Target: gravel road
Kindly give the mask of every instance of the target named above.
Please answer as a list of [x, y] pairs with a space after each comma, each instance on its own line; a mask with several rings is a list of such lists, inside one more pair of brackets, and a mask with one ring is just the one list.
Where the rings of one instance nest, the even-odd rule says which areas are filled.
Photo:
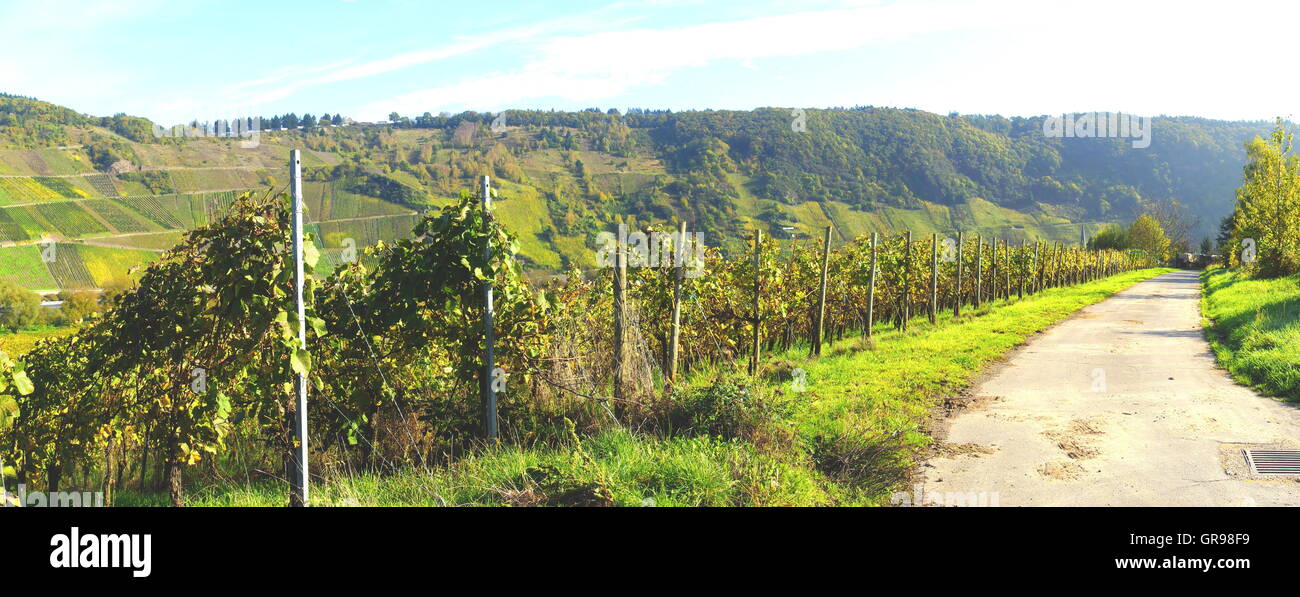
[[1198, 277], [1195, 272], [1180, 271], [1153, 278], [1086, 309], [1029, 341], [983, 379], [941, 425], [934, 457], [920, 467], [920, 486], [912, 490], [917, 502], [956, 505], [982, 503], [1010, 506], [1244, 506], [1300, 505], [1300, 479], [1252, 476], [1241, 450], [1249, 448], [1300, 449], [1300, 409], [1259, 395], [1234, 383], [1216, 364], [1200, 326]]

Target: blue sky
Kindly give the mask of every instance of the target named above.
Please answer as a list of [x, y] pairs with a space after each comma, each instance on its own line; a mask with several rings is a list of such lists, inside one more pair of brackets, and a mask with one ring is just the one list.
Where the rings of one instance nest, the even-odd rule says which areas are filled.
[[0, 0], [0, 90], [34, 96], [98, 116], [124, 112], [170, 123], [284, 113], [342, 113], [360, 120], [380, 120], [393, 111], [405, 114], [533, 108], [633, 107], [683, 109], [876, 105], [918, 108], [940, 113], [1057, 114], [1068, 111], [1114, 111], [1250, 120], [1294, 115], [1300, 84], [1289, 71], [1294, 43], [1288, 28], [1299, 10], [1290, 3], [1239, 1], [1227, 5], [1201, 2], [962, 0], [840, 1], [687, 1], [443, 2], [407, 0], [291, 1], [120, 0], [101, 2], [58, 0]]

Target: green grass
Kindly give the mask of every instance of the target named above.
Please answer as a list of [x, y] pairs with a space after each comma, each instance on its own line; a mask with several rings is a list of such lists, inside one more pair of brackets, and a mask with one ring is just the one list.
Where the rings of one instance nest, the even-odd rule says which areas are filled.
[[40, 248], [36, 246], [21, 246], [0, 248], [0, 280], [8, 280], [22, 287], [30, 289], [54, 289], [59, 287], [49, 272], [41, 256]]
[[[323, 506], [535, 506], [539, 505], [690, 506], [789, 505], [824, 503], [829, 497], [819, 488], [812, 472], [783, 465], [760, 455], [746, 444], [703, 438], [656, 439], [616, 429], [555, 448], [529, 449], [512, 446], [493, 447], [449, 466], [430, 469], [408, 469], [391, 475], [363, 474], [313, 486], [312, 505]], [[193, 506], [277, 506], [287, 501], [283, 483], [251, 480], [231, 486], [224, 484], [196, 488], [188, 493], [186, 504]], [[124, 491], [118, 495], [118, 506], [168, 506], [167, 495]]]
[[[339, 475], [313, 486], [313, 504], [325, 506], [490, 505], [567, 505], [599, 503], [632, 507], [653, 502], [657, 506], [874, 505], [885, 503], [893, 486], [876, 484], [861, 487], [822, 463], [851, 457], [863, 438], [888, 441], [906, 468], [914, 454], [931, 441], [925, 424], [942, 399], [963, 390], [990, 364], [1037, 332], [1140, 281], [1171, 270], [1149, 268], [1070, 288], [1053, 289], [1023, 300], [990, 304], [954, 320], [949, 313], [933, 327], [919, 318], [907, 334], [880, 327], [872, 344], [853, 337], [825, 347], [821, 359], [808, 359], [806, 346], [767, 358], [753, 391], [754, 400], [780, 403], [777, 426], [794, 430], [797, 442], [764, 446], [738, 439], [685, 435], [662, 436], [614, 430], [579, 439], [576, 435], [552, 445], [523, 446], [507, 444], [483, 450], [447, 466], [428, 469], [411, 468], [392, 474]], [[248, 470], [239, 481], [194, 482], [186, 503], [207, 506], [277, 506], [287, 501], [283, 483], [257, 478]], [[722, 370], [695, 372], [684, 380], [685, 385], [701, 389], [745, 366], [738, 362]], [[167, 505], [165, 494], [122, 492], [117, 505]], [[789, 371], [796, 366], [806, 370], [807, 392], [791, 392]], [[860, 459], [855, 462], [873, 467], [875, 461]]]
[[1270, 280], [1252, 279], [1238, 270], [1214, 269], [1201, 274], [1205, 291], [1202, 301], [1202, 310], [1211, 344], [1220, 364], [1240, 383], [1265, 394], [1293, 401], [1300, 401], [1300, 275]]

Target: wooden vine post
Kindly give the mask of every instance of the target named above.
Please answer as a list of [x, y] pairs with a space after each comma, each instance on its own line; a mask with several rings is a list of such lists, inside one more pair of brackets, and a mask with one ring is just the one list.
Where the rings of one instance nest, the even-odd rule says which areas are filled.
[[974, 306], [977, 310], [981, 305], [982, 299], [983, 279], [984, 275], [983, 268], [983, 253], [982, 236], [977, 234], [976, 267], [976, 286], [974, 298]]
[[1036, 241], [1035, 243], [1033, 264], [1034, 280], [1032, 289], [1032, 293], [1036, 294], [1042, 290], [1042, 272], [1040, 260], [1041, 241]]
[[1027, 240], [1022, 240], [1019, 252], [1019, 259], [1022, 265], [1018, 269], [1018, 298], [1023, 299], [1026, 291], [1026, 284], [1029, 273], [1029, 265], [1026, 261], [1027, 251]]
[[937, 324], [937, 319], [938, 307], [937, 303], [938, 285], [938, 246], [939, 242], [937, 234], [932, 234], [931, 245], [932, 245], [931, 270], [930, 282], [928, 296], [928, 315], [931, 325]]
[[1000, 271], [998, 261], [998, 242], [996, 238], [991, 243], [991, 249], [990, 253], [992, 261], [990, 271], [991, 282], [992, 286], [991, 290], [990, 301], [997, 301], [1000, 297], [999, 285]]
[[667, 370], [668, 379], [670, 383], [675, 382], [676, 378], [679, 349], [681, 318], [681, 287], [686, 265], [684, 256], [689, 255], [686, 238], [686, 224], [684, 220], [680, 223], [678, 236], [674, 247], [675, 251], [673, 296], [669, 354]]
[[753, 327], [751, 356], [749, 366], [749, 376], [757, 375], [760, 353], [761, 323], [760, 301], [761, 293], [761, 250], [762, 234], [761, 230], [756, 230], [754, 234], [754, 273], [755, 277], [753, 295]]
[[873, 232], [871, 238], [871, 249], [869, 279], [867, 312], [866, 333], [867, 337], [871, 339], [874, 320], [874, 308], [877, 274], [877, 258], [879, 238], [877, 233]]
[[828, 281], [829, 246], [831, 241], [832, 227], [828, 225], [825, 230], [822, 255], [819, 290], [816, 318], [814, 329], [813, 348], [813, 355], [821, 355], [825, 330], [824, 325], [825, 309]]
[[954, 317], [960, 316], [961, 309], [964, 297], [963, 294], [963, 269], [964, 265], [963, 261], [964, 251], [964, 231], [959, 231], [957, 240], [956, 257], [956, 279], [954, 293]]
[[1003, 240], [1004, 252], [1004, 283], [1003, 288], [1004, 298], [1009, 301], [1012, 296], [1012, 273], [1011, 250], [1009, 240]]
[[614, 385], [613, 392], [616, 405], [621, 405], [625, 399], [626, 383], [626, 353], [625, 338], [627, 331], [627, 313], [626, 302], [627, 280], [627, 265], [626, 248], [621, 236], [616, 242], [612, 277], [614, 298], [613, 302], [614, 322], [613, 336], [614, 344]]
[[901, 331], [907, 331], [910, 317], [910, 300], [911, 264], [910, 259], [912, 240], [912, 232], [909, 230], [905, 233], [903, 258], [904, 262], [904, 276], [902, 288], [900, 295]]

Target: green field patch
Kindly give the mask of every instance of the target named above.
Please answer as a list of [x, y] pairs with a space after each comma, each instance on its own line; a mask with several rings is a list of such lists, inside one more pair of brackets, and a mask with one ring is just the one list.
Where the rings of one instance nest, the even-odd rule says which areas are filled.
[[34, 289], [51, 289], [58, 288], [58, 284], [51, 275], [43, 260], [40, 247], [34, 246], [0, 248], [0, 279], [7, 280], [25, 288]]
[[493, 203], [494, 217], [519, 238], [521, 256], [541, 266], [551, 268], [558, 268], [561, 264], [560, 256], [552, 245], [541, 237], [544, 231], [551, 229], [549, 213], [545, 201], [535, 188], [506, 181], [498, 181], [497, 186], [499, 197]]
[[81, 174], [95, 171], [94, 167], [86, 156], [82, 155], [80, 151], [54, 148], [38, 149], [37, 153], [45, 164], [49, 172], [56, 175], [66, 175]]

